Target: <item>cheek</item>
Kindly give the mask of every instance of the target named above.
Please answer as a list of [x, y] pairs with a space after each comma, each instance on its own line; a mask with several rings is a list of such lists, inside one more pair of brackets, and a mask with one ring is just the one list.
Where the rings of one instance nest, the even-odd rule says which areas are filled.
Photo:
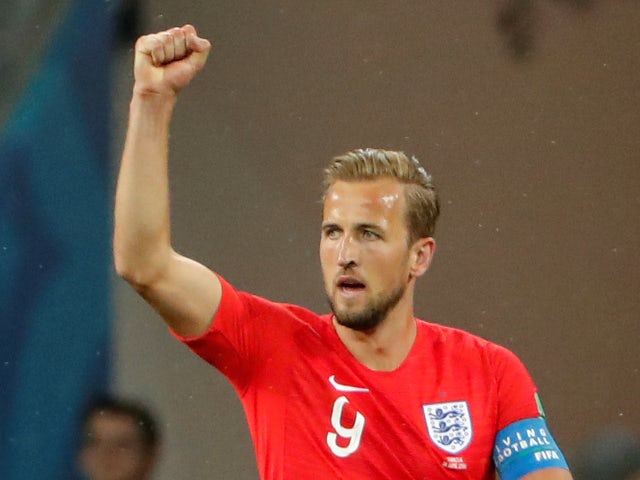
[[322, 246], [322, 243], [319, 250], [319, 256], [321, 267], [322, 272], [324, 277], [326, 277], [328, 273], [329, 266], [331, 265], [330, 257], [331, 257], [329, 252], [327, 248]]
[[400, 281], [404, 281], [409, 274], [409, 263], [407, 255], [400, 255], [392, 253], [387, 253], [389, 254], [379, 256], [377, 260], [378, 269], [381, 273], [385, 282], [391, 284], [396, 284]]
[[335, 249], [331, 243], [325, 241], [321, 241], [319, 247], [319, 255], [323, 269], [330, 264], [336, 253]]

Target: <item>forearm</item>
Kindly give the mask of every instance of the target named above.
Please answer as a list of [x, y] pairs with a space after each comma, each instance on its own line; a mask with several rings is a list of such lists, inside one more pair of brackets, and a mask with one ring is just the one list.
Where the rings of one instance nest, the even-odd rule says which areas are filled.
[[153, 280], [163, 269], [171, 255], [168, 165], [168, 144], [169, 126], [176, 98], [175, 96], [134, 92], [130, 105], [129, 123], [117, 186], [115, 203], [114, 256], [117, 272], [132, 283], [144, 285]]

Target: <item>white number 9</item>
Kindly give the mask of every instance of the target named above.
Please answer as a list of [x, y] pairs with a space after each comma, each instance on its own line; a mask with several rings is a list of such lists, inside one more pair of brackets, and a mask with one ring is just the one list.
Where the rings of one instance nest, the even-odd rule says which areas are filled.
[[[341, 424], [343, 410], [345, 405], [349, 403], [345, 396], [340, 396], [334, 403], [331, 418], [331, 423], [335, 431], [327, 433], [327, 443], [331, 451], [337, 456], [343, 458], [353, 454], [359, 447], [365, 423], [365, 418], [360, 412], [356, 412], [355, 420], [352, 427], [346, 427]], [[349, 440], [348, 446], [343, 447], [337, 444], [338, 436]]]

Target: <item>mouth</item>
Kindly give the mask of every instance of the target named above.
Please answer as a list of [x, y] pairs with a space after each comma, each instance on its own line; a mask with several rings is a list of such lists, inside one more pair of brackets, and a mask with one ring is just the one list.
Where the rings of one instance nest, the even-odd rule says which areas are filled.
[[366, 286], [363, 282], [358, 279], [354, 277], [348, 276], [340, 276], [336, 283], [337, 289], [341, 292], [347, 294], [352, 294], [360, 292], [365, 290]]

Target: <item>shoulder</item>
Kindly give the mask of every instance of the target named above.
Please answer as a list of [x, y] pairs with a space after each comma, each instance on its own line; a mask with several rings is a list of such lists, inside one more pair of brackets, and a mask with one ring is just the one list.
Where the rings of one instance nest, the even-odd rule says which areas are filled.
[[516, 355], [509, 349], [499, 344], [465, 330], [425, 321], [419, 319], [418, 326], [421, 336], [428, 341], [433, 349], [470, 360], [474, 358], [483, 359], [492, 364], [514, 361], [518, 361]]
[[453, 348], [467, 348], [481, 350], [490, 350], [496, 347], [501, 348], [496, 344], [484, 338], [461, 329], [420, 320], [418, 320], [418, 327], [422, 334], [427, 336], [434, 344], [445, 344]]
[[236, 315], [257, 321], [264, 320], [270, 323], [285, 322], [299, 322], [303, 324], [315, 325], [326, 322], [322, 317], [309, 309], [298, 305], [276, 301], [236, 288], [220, 276], [223, 291], [222, 296], [221, 308], [219, 309], [218, 316], [223, 316], [226, 314]]

